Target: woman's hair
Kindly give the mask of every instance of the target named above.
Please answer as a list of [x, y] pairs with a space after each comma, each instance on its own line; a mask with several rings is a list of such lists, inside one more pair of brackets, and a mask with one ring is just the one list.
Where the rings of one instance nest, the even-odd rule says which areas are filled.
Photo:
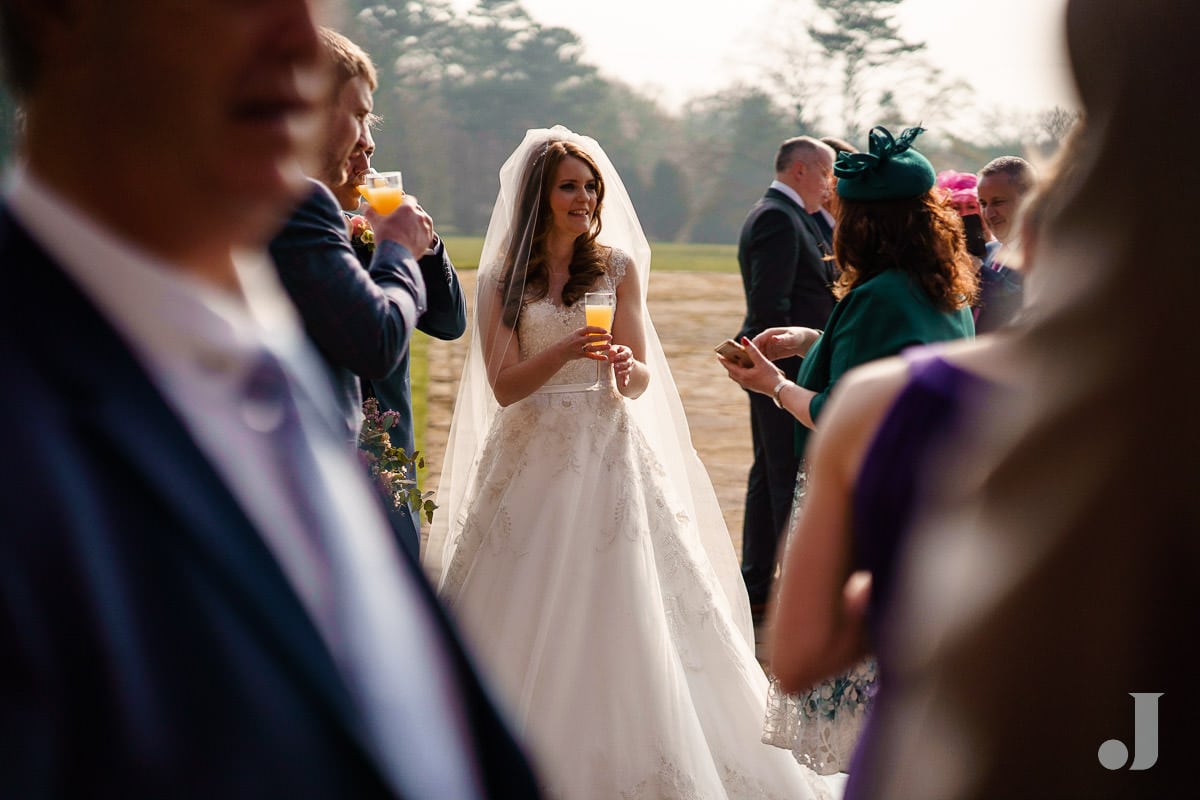
[[857, 286], [889, 269], [896, 269], [911, 276], [938, 309], [950, 311], [969, 305], [976, 297], [978, 290], [976, 270], [966, 249], [965, 233], [960, 217], [932, 191], [913, 199], [866, 202], [842, 199], [839, 219], [834, 234], [835, 259], [842, 271], [832, 290], [839, 300]]
[[574, 251], [569, 268], [570, 275], [562, 293], [563, 304], [570, 306], [577, 302], [604, 272], [609, 251], [595, 241], [601, 230], [601, 212], [605, 191], [604, 180], [594, 159], [578, 145], [568, 141], [552, 140], [534, 153], [522, 179], [517, 211], [505, 254], [501, 283], [504, 306], [503, 322], [510, 328], [515, 327], [520, 310], [525, 303], [547, 296], [549, 281], [546, 249], [552, 214], [549, 198], [560, 164], [568, 157], [579, 159], [589, 168], [596, 182], [596, 204], [589, 229], [575, 240]]

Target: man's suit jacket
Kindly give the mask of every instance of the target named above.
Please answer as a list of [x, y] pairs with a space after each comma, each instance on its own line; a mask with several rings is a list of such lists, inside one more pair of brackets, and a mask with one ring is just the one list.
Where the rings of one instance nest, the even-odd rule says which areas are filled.
[[[826, 260], [819, 229], [809, 214], [793, 200], [774, 188], [769, 188], [762, 199], [752, 208], [742, 227], [738, 249], [738, 258], [747, 304], [747, 311], [739, 336], [753, 337], [765, 329], [777, 326], [802, 326], [823, 329], [834, 305], [831, 286], [836, 277], [832, 260]], [[786, 359], [779, 364], [789, 375], [794, 375], [799, 368], [799, 359]]]
[[808, 214], [816, 226], [824, 246], [824, 252], [832, 253], [833, 249], [833, 226], [827, 218], [824, 211], [819, 210]]
[[[0, 422], [5, 428], [0, 514], [0, 796], [18, 798], [383, 798], [395, 798], [369, 752], [364, 724], [323, 640], [254, 526], [118, 334], [64, 273], [0, 204], [0, 375]], [[404, 559], [451, 654], [448, 677], [459, 689], [488, 797], [535, 797], [537, 792], [525, 760], [499, 718], [414, 562]]]
[[[412, 333], [426, 307], [426, 290], [416, 260], [407, 249], [392, 241], [380, 241], [366, 270], [355, 255], [340, 207], [331, 192], [323, 184], [310, 179], [311, 192], [290, 217], [285, 227], [272, 241], [269, 248], [284, 286], [299, 311], [306, 331], [324, 357], [333, 376], [346, 419], [358, 420], [362, 399], [360, 379], [383, 379], [392, 374], [406, 357]], [[348, 437], [357, 440], [357, 429], [347, 433]]]
[[[417, 329], [442, 340], [452, 340], [461, 337], [466, 329], [466, 302], [458, 277], [443, 241], [439, 240], [432, 251], [419, 259], [418, 264], [425, 283], [428, 307], [418, 320]], [[410, 351], [406, 350], [395, 370], [385, 378], [363, 381], [363, 395], [375, 397], [381, 411], [396, 411], [400, 416], [389, 432], [390, 441], [410, 455], [416, 450], [411, 394]], [[399, 542], [419, 561], [421, 516], [404, 505], [399, 508], [388, 508]], [[369, 267], [374, 254], [355, 238], [354, 251], [364, 267]]]
[[[456, 340], [465, 333], [467, 325], [466, 300], [456, 271], [443, 242], [439, 239], [432, 251], [417, 260], [426, 288], [427, 308], [417, 321], [417, 329], [430, 336], [443, 340]], [[381, 410], [394, 410], [400, 414], [400, 419], [389, 432], [393, 443], [411, 453], [415, 446], [411, 402], [410, 365], [410, 352], [406, 351], [396, 369], [388, 377], [366, 381], [363, 387], [364, 395], [377, 397]], [[355, 244], [355, 252], [363, 266], [369, 266], [373, 253]]]
[[1023, 278], [1021, 273], [996, 262], [1001, 249], [1000, 242], [990, 242], [987, 246], [987, 255], [978, 271], [979, 293], [975, 309], [976, 333], [988, 333], [1008, 325], [1019, 313], [1023, 306]]

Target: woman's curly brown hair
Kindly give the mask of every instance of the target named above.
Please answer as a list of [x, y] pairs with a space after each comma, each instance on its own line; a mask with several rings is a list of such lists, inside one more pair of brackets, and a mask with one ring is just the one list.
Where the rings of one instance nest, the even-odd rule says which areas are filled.
[[960, 309], [974, 302], [978, 293], [977, 268], [967, 252], [964, 227], [958, 214], [932, 191], [914, 199], [866, 202], [841, 199], [841, 208], [834, 234], [834, 253], [841, 272], [833, 288], [834, 294], [838, 299], [871, 278], [889, 269], [896, 269], [911, 276], [937, 309], [945, 311]]
[[[518, 210], [506, 251], [501, 284], [504, 305], [503, 322], [512, 329], [524, 304], [546, 297], [549, 287], [546, 244], [551, 227], [552, 212], [548, 198], [560, 164], [568, 157], [579, 159], [589, 168], [596, 182], [596, 203], [589, 230], [576, 239], [567, 282], [562, 291], [562, 301], [567, 307], [577, 303], [603, 273], [611, 251], [595, 242], [601, 230], [601, 212], [606, 186], [594, 159], [578, 145], [565, 141], [550, 141], [546, 147], [535, 152], [524, 174]], [[526, 235], [532, 225], [532, 235]]]

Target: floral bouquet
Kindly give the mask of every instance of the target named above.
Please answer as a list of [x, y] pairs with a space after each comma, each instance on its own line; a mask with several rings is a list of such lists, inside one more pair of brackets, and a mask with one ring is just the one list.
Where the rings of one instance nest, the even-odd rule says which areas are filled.
[[366, 399], [363, 405], [364, 422], [359, 435], [359, 450], [371, 473], [378, 481], [396, 509], [406, 504], [415, 514], [424, 514], [427, 522], [432, 522], [433, 513], [437, 506], [432, 499], [434, 492], [421, 493], [416, 480], [416, 471], [424, 466], [424, 460], [418, 451], [408, 455], [402, 448], [392, 446], [388, 431], [399, 419], [399, 413], [394, 411], [380, 411], [377, 400], [372, 397]]
[[802, 716], [811, 720], [823, 718], [831, 720], [842, 714], [855, 715], [867, 709], [876, 689], [876, 668], [874, 659], [866, 659], [849, 672], [824, 681], [796, 698], [797, 707]]
[[875, 659], [868, 658], [846, 673], [823, 681], [805, 692], [795, 695], [786, 695], [773, 678], [770, 683], [766, 717], [762, 742], [790, 750], [798, 762], [823, 775], [847, 770], [877, 687]]

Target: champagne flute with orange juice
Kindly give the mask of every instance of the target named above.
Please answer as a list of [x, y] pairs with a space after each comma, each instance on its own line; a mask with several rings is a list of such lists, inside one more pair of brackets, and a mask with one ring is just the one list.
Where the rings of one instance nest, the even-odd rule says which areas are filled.
[[359, 191], [377, 213], [384, 215], [392, 213], [403, 203], [404, 196], [402, 174], [399, 170], [389, 172], [369, 172], [364, 174], [362, 181], [357, 187]]
[[[586, 325], [603, 328], [607, 333], [611, 334], [615, 311], [616, 300], [615, 293], [610, 291], [585, 292], [584, 301], [585, 319]], [[596, 382], [593, 388], [599, 386], [599, 373]]]

